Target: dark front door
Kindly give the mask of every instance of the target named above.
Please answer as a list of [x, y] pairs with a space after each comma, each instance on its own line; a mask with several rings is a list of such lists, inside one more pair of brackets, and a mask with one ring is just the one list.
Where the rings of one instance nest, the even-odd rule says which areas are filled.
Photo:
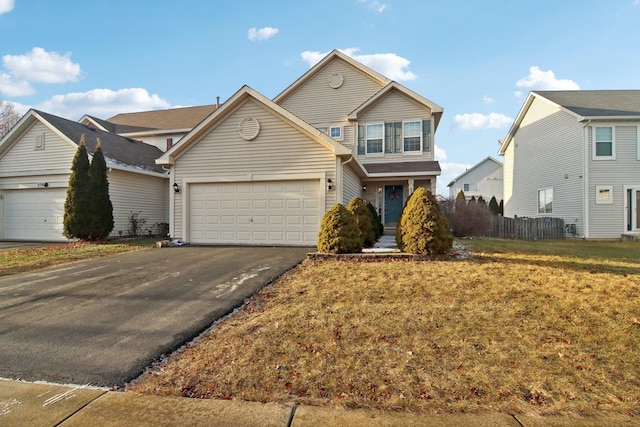
[[403, 185], [393, 185], [391, 186], [385, 186], [385, 209], [384, 222], [386, 226], [391, 226], [395, 227], [397, 225], [403, 206]]

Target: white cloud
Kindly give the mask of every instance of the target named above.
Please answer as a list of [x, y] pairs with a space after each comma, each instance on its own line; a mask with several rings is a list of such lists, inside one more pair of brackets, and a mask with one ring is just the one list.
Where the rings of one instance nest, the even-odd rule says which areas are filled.
[[452, 126], [454, 129], [466, 131], [468, 130], [491, 129], [499, 129], [508, 126], [513, 120], [513, 119], [503, 114], [497, 113], [491, 113], [487, 115], [476, 113], [467, 114], [458, 114], [454, 117]]
[[[346, 49], [340, 49], [341, 52], [347, 55], [382, 74], [392, 80], [403, 81], [416, 79], [417, 76], [407, 69], [411, 62], [407, 59], [392, 53], [383, 53], [366, 55], [358, 54], [359, 49], [355, 48], [350, 48]], [[311, 67], [317, 63], [328, 54], [315, 51], [306, 51], [301, 53], [301, 58]]]
[[34, 47], [31, 52], [21, 55], [7, 55], [3, 56], [3, 65], [5, 69], [15, 77], [32, 82], [53, 83], [74, 82], [78, 80], [81, 72], [80, 65], [72, 62], [70, 59], [71, 53], [61, 55], [55, 52], [47, 52], [42, 48]]
[[80, 93], [72, 93], [54, 96], [50, 99], [38, 105], [38, 108], [49, 113], [72, 119], [78, 119], [84, 114], [89, 114], [105, 119], [119, 113], [168, 108], [172, 105], [156, 94], [149, 94], [144, 88], [128, 88], [115, 91], [108, 89], [96, 89]]
[[7, 13], [14, 9], [14, 0], [0, 0], [0, 14]]
[[496, 101], [494, 99], [490, 97], [486, 94], [483, 97], [483, 102], [488, 105], [492, 104]]
[[33, 87], [25, 80], [19, 80], [14, 78], [10, 75], [6, 73], [0, 72], [0, 94], [10, 97], [25, 96], [31, 95], [36, 92]]
[[358, 0], [358, 2], [366, 5], [371, 9], [376, 12], [381, 13], [386, 9], [387, 5], [376, 0]]
[[436, 145], [434, 145], [434, 156], [435, 160], [442, 161], [446, 160], [447, 159], [447, 155], [445, 150]]
[[[546, 71], [542, 70], [537, 66], [533, 66], [529, 68], [529, 75], [521, 79], [516, 82], [516, 87], [531, 90], [579, 90], [580, 88], [578, 84], [571, 80], [567, 79], [557, 79], [553, 71], [551, 70]], [[516, 97], [521, 98], [523, 94], [522, 91], [515, 92]]]
[[248, 39], [251, 41], [260, 41], [267, 40], [273, 37], [279, 32], [278, 28], [269, 27], [265, 27], [260, 29], [254, 28], [248, 29]]

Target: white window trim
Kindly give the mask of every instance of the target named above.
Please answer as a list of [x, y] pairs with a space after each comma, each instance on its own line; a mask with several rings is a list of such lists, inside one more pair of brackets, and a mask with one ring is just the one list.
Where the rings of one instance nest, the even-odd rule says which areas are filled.
[[[402, 120], [402, 153], [411, 154], [422, 154], [423, 148], [423, 128], [422, 130], [423, 123], [422, 119], [412, 119], [408, 120]], [[412, 123], [417, 121], [420, 125], [419, 135], [418, 136], [420, 140], [420, 146], [418, 150], [414, 150], [406, 151], [405, 146], [404, 138], [405, 140], [404, 127], [405, 123]]]
[[[592, 128], [592, 160], [596, 161], [609, 160], [616, 160], [616, 133], [614, 125], [609, 125], [603, 124], [601, 125], [594, 125]], [[596, 156], [596, 128], [612, 128], [612, 156]]]
[[[338, 141], [342, 141], [343, 139], [343, 127], [338, 125], [334, 126], [333, 125], [329, 127], [329, 130], [328, 135], [334, 139]], [[336, 137], [332, 137], [331, 134], [333, 129], [338, 129], [339, 131], [339, 135]]]
[[551, 190], [552, 194], [554, 193], [554, 188], [552, 187], [547, 187], [545, 188], [539, 188], [536, 193], [536, 209], [537, 215], [542, 216], [552, 215], [554, 214], [555, 206], [555, 197], [552, 198], [551, 212], [540, 212], [540, 192], [543, 191], [545, 192], [545, 210], [546, 208], [546, 192], [550, 190]]
[[[613, 186], [609, 185], [596, 185], [595, 198], [595, 203], [598, 204], [613, 204]], [[601, 190], [602, 191], [604, 190], [608, 191], [608, 195], [609, 195], [608, 199], [604, 200], [601, 200], [599, 196]]]
[[[365, 124], [365, 136], [364, 140], [365, 144], [365, 155], [372, 156], [384, 156], [385, 144], [385, 133], [384, 122], [377, 122], [373, 123], [369, 123]], [[382, 125], [382, 137], [381, 152], [369, 152], [368, 147], [369, 149], [368, 127], [373, 125]]]

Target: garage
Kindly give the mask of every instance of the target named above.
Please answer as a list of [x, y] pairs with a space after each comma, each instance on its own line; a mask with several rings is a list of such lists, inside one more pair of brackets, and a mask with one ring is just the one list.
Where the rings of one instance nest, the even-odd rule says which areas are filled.
[[190, 184], [189, 189], [189, 242], [197, 244], [234, 244], [316, 246], [321, 216], [321, 180], [296, 180], [290, 181], [238, 182]]
[[64, 241], [63, 230], [64, 207], [66, 196], [66, 188], [44, 188], [36, 189], [4, 190], [3, 195], [3, 231], [5, 240]]

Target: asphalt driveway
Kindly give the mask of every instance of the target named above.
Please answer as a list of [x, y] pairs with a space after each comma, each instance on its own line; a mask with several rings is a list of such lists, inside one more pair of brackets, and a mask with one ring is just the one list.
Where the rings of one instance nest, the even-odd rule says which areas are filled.
[[33, 381], [42, 380], [60, 383], [85, 384], [110, 387], [122, 385], [136, 377], [153, 362], [193, 338], [216, 320], [232, 311], [263, 286], [300, 262], [310, 248], [180, 247], [145, 250], [28, 273], [0, 278], [0, 377]]

